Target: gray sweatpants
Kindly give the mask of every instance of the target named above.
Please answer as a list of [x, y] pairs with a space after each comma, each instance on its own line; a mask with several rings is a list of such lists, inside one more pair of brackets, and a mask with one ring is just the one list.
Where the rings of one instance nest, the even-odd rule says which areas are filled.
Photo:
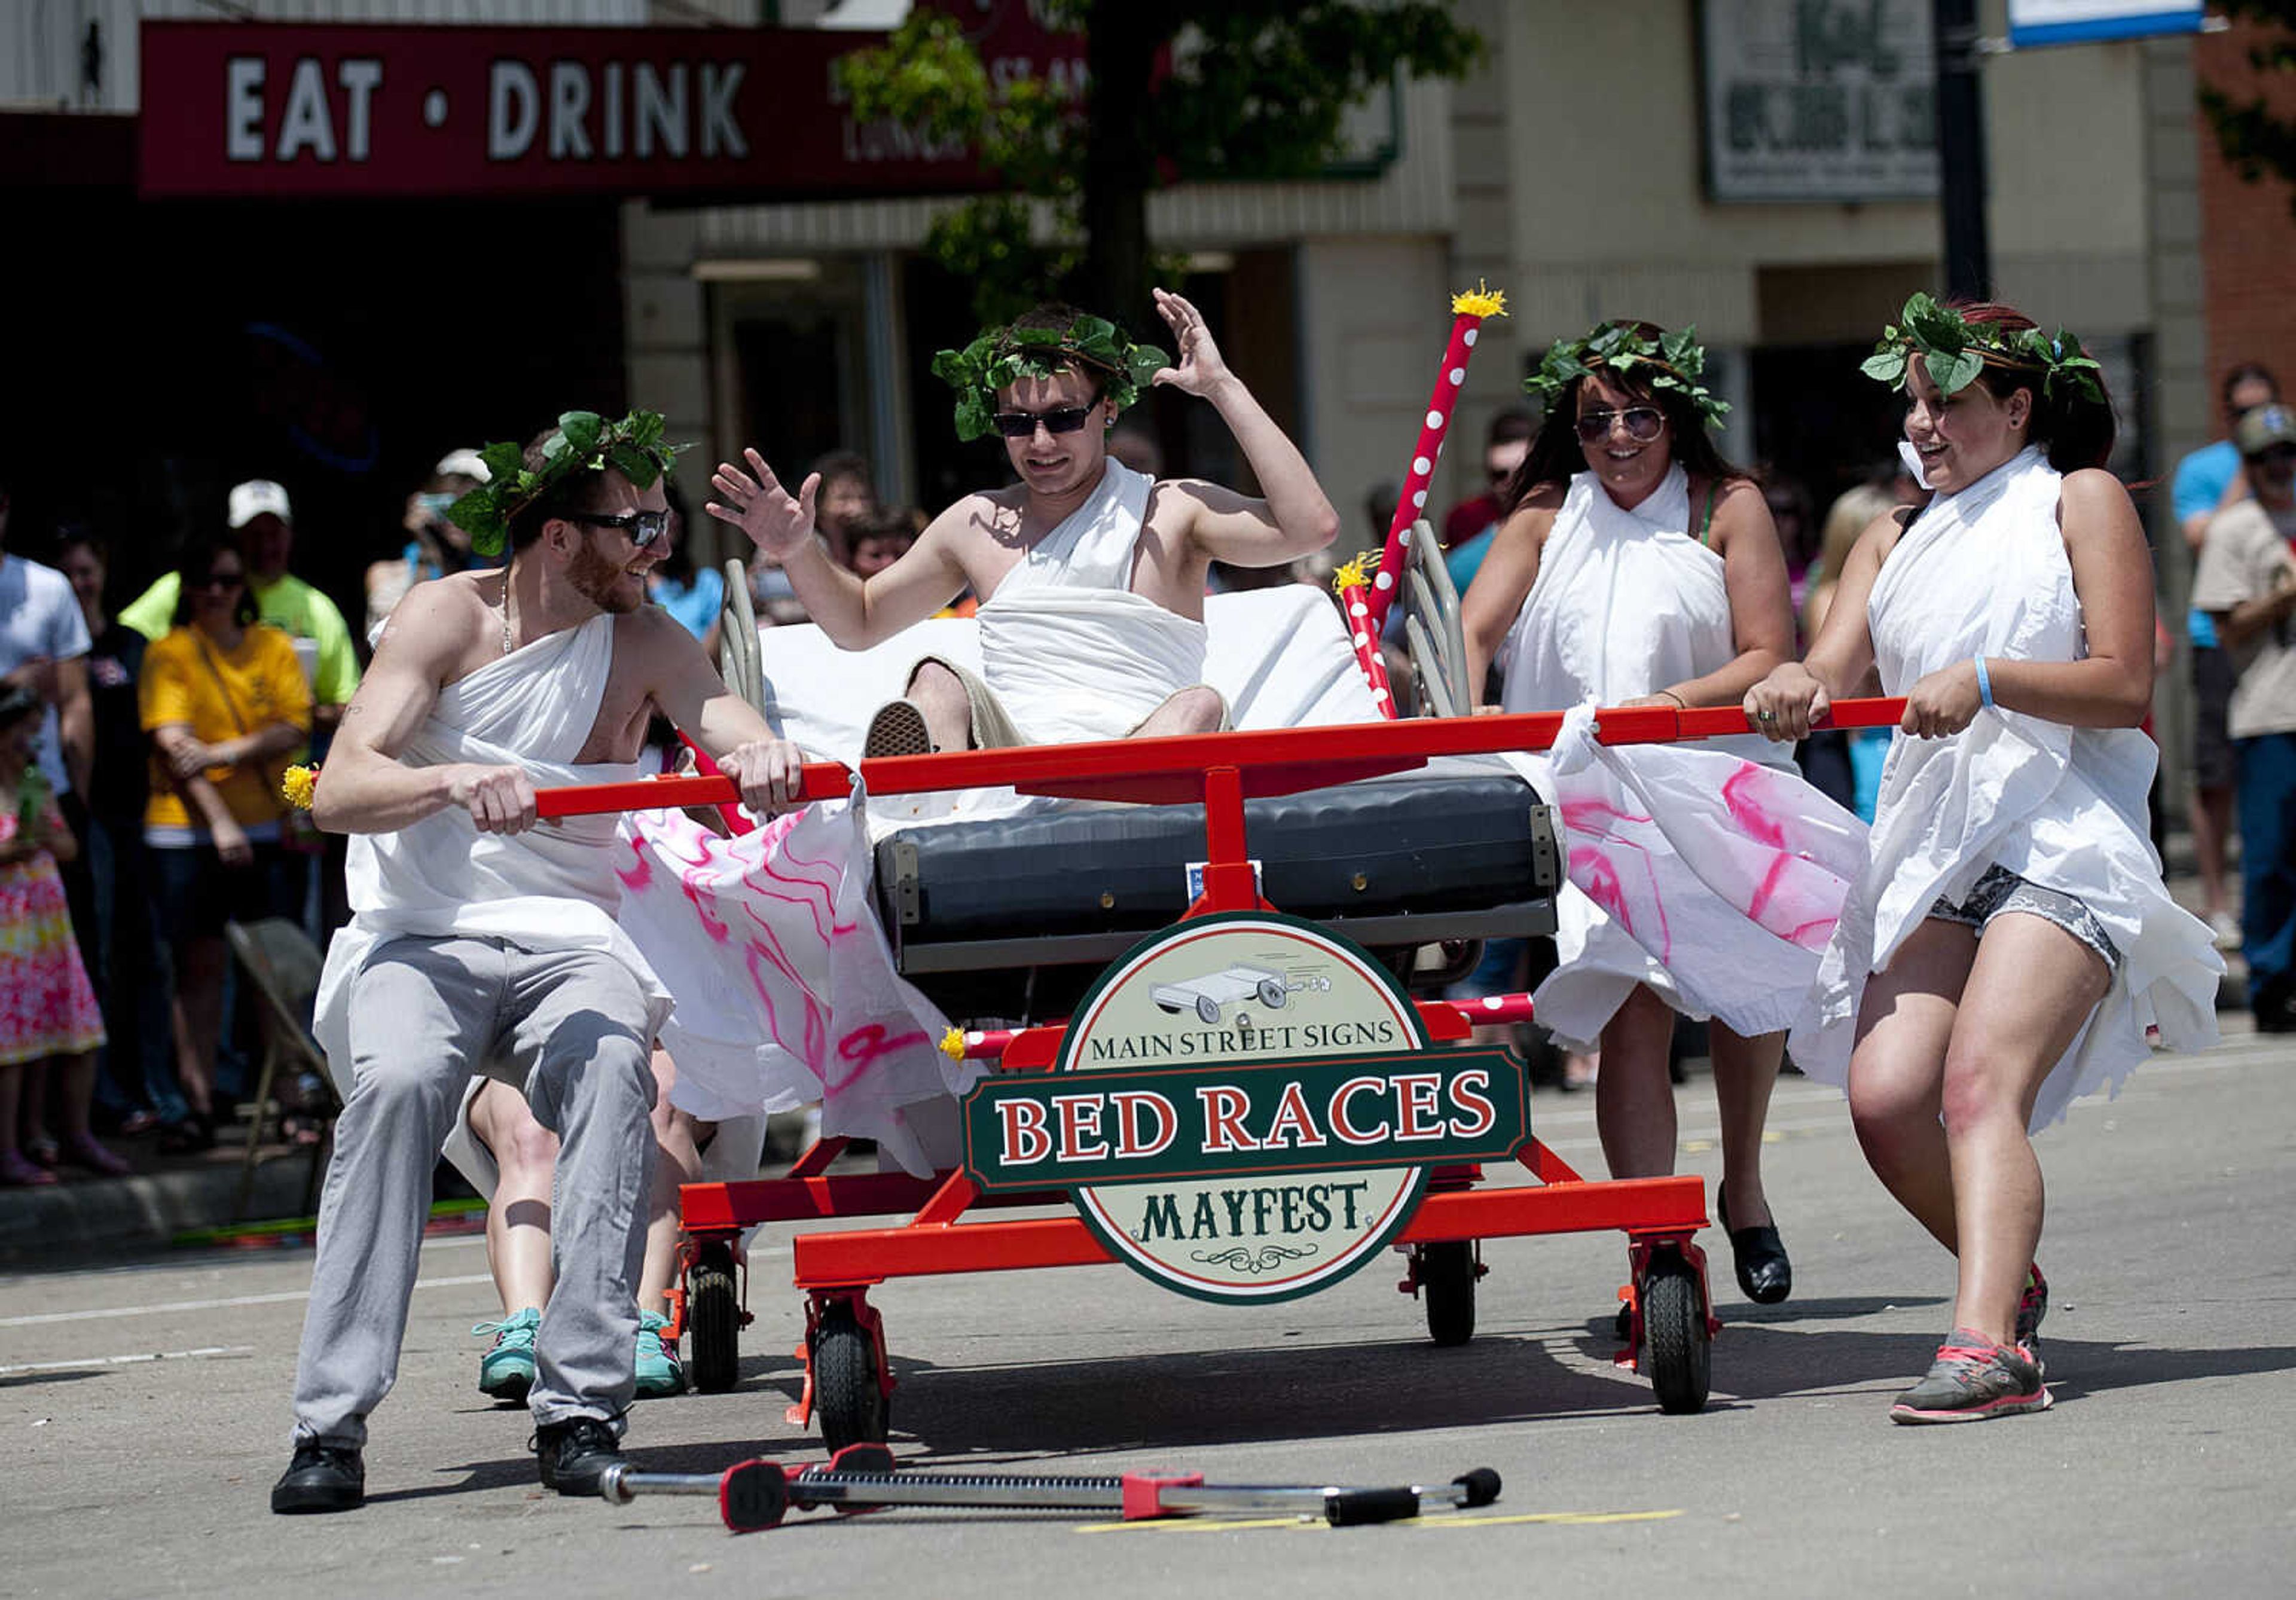
[[295, 1441], [363, 1446], [366, 1417], [394, 1384], [438, 1155], [471, 1074], [481, 1070], [523, 1087], [537, 1120], [561, 1139], [551, 1213], [555, 1285], [538, 1329], [530, 1407], [538, 1424], [589, 1415], [619, 1428], [634, 1392], [637, 1279], [643, 1255], [653, 1143], [647, 1004], [636, 978], [619, 962], [595, 950], [538, 953], [495, 939], [400, 937], [376, 947], [353, 981], [348, 1020], [352, 1062], [334, 1064], [337, 1081], [350, 1080], [321, 1202], [314, 1282], [297, 1366]]

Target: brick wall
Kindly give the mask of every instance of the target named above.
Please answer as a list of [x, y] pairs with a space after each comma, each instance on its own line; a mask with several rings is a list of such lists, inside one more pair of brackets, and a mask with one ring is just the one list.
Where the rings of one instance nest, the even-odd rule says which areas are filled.
[[[2211, 398], [2225, 370], [2242, 360], [2260, 360], [2296, 390], [2296, 212], [2290, 208], [2296, 188], [2275, 175], [2248, 184], [2218, 150], [2213, 131], [2196, 109], [2200, 139], [2202, 252]], [[2242, 102], [2263, 87], [2276, 116], [2296, 119], [2296, 74], [2259, 75], [2249, 65], [2248, 50], [2263, 30], [2243, 21], [2226, 33], [2203, 36], [2194, 45], [2194, 77]]]

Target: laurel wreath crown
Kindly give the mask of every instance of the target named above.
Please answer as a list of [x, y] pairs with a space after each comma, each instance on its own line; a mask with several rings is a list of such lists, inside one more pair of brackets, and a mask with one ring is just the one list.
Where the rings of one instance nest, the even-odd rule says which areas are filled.
[[2099, 363], [2085, 352], [2075, 336], [2060, 327], [2054, 334], [2037, 328], [2008, 328], [1994, 323], [1968, 321], [1957, 309], [1918, 291], [1907, 299], [1897, 321], [1886, 327], [1873, 354], [1860, 366], [1866, 374], [1894, 389], [1903, 386], [1915, 357], [1942, 395], [1952, 396], [1975, 381], [1988, 360], [1997, 365], [2041, 372], [2045, 398], [2060, 399], [2064, 390], [2102, 405], [2105, 401]]
[[1129, 406], [1155, 372], [1172, 365], [1164, 351], [1153, 346], [1130, 342], [1113, 321], [1083, 313], [1066, 330], [1006, 326], [985, 330], [963, 349], [942, 349], [934, 357], [930, 370], [955, 390], [955, 423], [959, 439], [968, 442], [993, 432], [997, 391], [1028, 376], [1052, 377], [1073, 363], [1102, 377], [1104, 398], [1115, 400], [1119, 410]]
[[1599, 368], [1646, 382], [1652, 390], [1672, 391], [1684, 397], [1707, 423], [1719, 426], [1732, 407], [1701, 382], [1707, 358], [1693, 325], [1653, 335], [1634, 322], [1610, 321], [1600, 324], [1583, 338], [1558, 340], [1548, 348], [1537, 372], [1524, 381], [1523, 389], [1550, 412], [1570, 384]]
[[540, 467], [529, 468], [524, 447], [506, 441], [489, 444], [479, 453], [490, 475], [488, 482], [459, 497], [448, 510], [449, 520], [471, 536], [473, 551], [488, 557], [502, 554], [513, 516], [576, 473], [613, 468], [642, 491], [673, 469], [676, 455], [693, 446], [663, 444], [664, 417], [658, 412], [636, 410], [611, 423], [594, 411], [575, 410], [560, 414], [554, 432], [544, 442]]

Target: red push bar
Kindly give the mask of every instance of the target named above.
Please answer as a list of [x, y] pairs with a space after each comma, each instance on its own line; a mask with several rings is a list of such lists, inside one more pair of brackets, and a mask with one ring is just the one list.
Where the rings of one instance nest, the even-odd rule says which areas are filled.
[[[861, 761], [859, 772], [871, 793], [889, 795], [1009, 785], [1027, 793], [1156, 803], [1193, 803], [1202, 800], [1205, 772], [1217, 767], [1239, 769], [1244, 798], [1279, 795], [1414, 768], [1433, 757], [1546, 750], [1560, 732], [1562, 713], [1539, 712], [1245, 731], [883, 758]], [[730, 778], [691, 777], [550, 788], [537, 792], [537, 814], [544, 817], [719, 804], [738, 798]], [[1597, 737], [1607, 745], [1664, 743], [1748, 733], [1751, 729], [1741, 709], [1639, 706], [1597, 710]], [[1894, 726], [1905, 712], [1902, 696], [1835, 702], [1821, 728]], [[800, 796], [808, 800], [842, 798], [850, 792], [851, 770], [838, 762], [807, 763]]]

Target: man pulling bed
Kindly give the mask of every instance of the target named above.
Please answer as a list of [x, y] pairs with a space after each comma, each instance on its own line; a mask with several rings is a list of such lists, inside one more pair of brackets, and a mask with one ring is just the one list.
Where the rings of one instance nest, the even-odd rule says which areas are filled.
[[[957, 388], [956, 430], [967, 440], [998, 432], [1019, 483], [968, 496], [936, 518], [907, 554], [866, 581], [832, 564], [813, 538], [816, 478], [791, 495], [756, 449], [744, 451], [749, 469], [721, 464], [709, 513], [744, 529], [765, 558], [780, 564], [822, 631], [846, 650], [865, 650], [946, 607], [969, 586], [980, 598], [981, 675], [928, 655], [910, 671], [906, 693], [877, 712], [865, 750], [869, 756], [1210, 731], [1224, 725], [1228, 708], [1203, 681], [1205, 577], [1212, 559], [1246, 567], [1280, 566], [1329, 545], [1339, 520], [1301, 455], [1226, 365], [1201, 315], [1186, 299], [1157, 290], [1156, 306], [1177, 338], [1180, 364], [1169, 366], [1160, 350], [1128, 343], [1111, 323], [1059, 306], [1045, 306], [935, 359], [934, 372]], [[1229, 426], [1267, 497], [1258, 500], [1199, 480], [1152, 480], [1107, 455], [1105, 435], [1145, 381], [1209, 399]]]

